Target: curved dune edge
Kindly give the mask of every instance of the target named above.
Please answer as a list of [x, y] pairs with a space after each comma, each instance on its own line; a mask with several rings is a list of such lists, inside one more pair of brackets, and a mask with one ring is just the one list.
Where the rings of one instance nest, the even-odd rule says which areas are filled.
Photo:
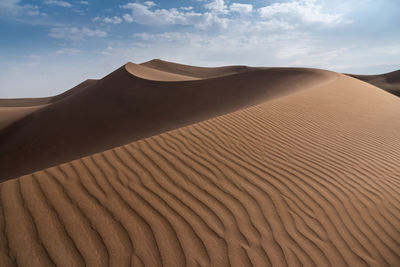
[[148, 138], [111, 150], [67, 163], [0, 184], [0, 266], [85, 266], [355, 266], [398, 266], [400, 262], [400, 179], [400, 124], [394, 123], [400, 115], [400, 101], [395, 97], [351, 78], [341, 76], [330, 83], [222, 116]]
[[183, 81], [198, 80], [198, 78], [194, 77], [177, 74], [150, 68], [147, 67], [142, 65], [135, 64], [131, 62], [129, 62], [124, 66], [126, 70], [127, 71], [133, 75], [140, 78], [155, 81]]

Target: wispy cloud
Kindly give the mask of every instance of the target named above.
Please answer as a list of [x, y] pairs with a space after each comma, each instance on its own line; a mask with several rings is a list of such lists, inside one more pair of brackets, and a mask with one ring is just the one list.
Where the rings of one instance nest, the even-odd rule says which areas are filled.
[[23, 4], [19, 3], [22, 1], [18, 0], [1, 0], [0, 3], [0, 14], [7, 15], [23, 15], [36, 16], [41, 14], [39, 6], [36, 6], [28, 4]]
[[118, 24], [122, 22], [124, 20], [122, 19], [121, 18], [117, 16], [112, 16], [114, 17], [106, 17], [102, 20], [106, 23]]
[[[119, 24], [124, 21], [124, 19], [118, 16], [108, 17], [101, 17], [97, 16], [93, 18], [92, 21], [95, 22], [102, 21], [100, 22], [115, 24]], [[125, 21], [127, 21], [131, 18], [126, 18]], [[131, 22], [134, 20], [130, 21]]]
[[49, 5], [62, 7], [69, 8], [73, 6], [71, 3], [65, 1], [57, 0], [45, 0], [44, 3], [44, 4]]
[[85, 27], [80, 28], [74, 27], [59, 27], [55, 28], [52, 28], [49, 33], [49, 36], [55, 38], [75, 41], [84, 39], [90, 37], [105, 37], [107, 36], [107, 32], [97, 29], [92, 29]]
[[128, 18], [127, 22], [131, 22], [134, 21], [141, 24], [150, 25], [172, 25], [177, 24], [186, 25], [191, 24], [202, 15], [200, 13], [180, 11], [176, 8], [168, 9], [151, 9], [156, 5], [152, 2], [146, 2], [144, 3], [129, 3], [122, 6], [122, 8], [130, 10], [133, 13], [127, 14], [123, 17]]
[[249, 4], [236, 3], [232, 3], [229, 7], [230, 11], [240, 13], [251, 13], [253, 10], [253, 5]]
[[205, 8], [213, 12], [218, 13], [228, 13], [227, 5], [225, 4], [224, 0], [214, 0], [209, 3], [205, 4]]
[[281, 3], [276, 3], [260, 8], [259, 11], [261, 17], [268, 18], [278, 18], [286, 20], [297, 20], [309, 22], [315, 22], [327, 24], [334, 24], [344, 22], [342, 14], [337, 13], [323, 12], [321, 4], [317, 4], [317, 0], [298, 0], [289, 2]]

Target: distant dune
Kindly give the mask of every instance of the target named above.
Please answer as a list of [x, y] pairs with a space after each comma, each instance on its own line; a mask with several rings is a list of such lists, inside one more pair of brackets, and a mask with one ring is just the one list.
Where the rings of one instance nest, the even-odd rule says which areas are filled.
[[348, 75], [361, 80], [369, 83], [387, 91], [397, 96], [400, 96], [400, 70], [399, 70], [388, 73], [379, 75], [364, 75], [348, 74]]
[[0, 131], [0, 174], [4, 182], [0, 183], [0, 266], [400, 266], [400, 111], [400, 99], [374, 86], [345, 75], [322, 70], [291, 68], [254, 68], [239, 66], [216, 68], [200, 68], [157, 60], [138, 65], [129, 63], [109, 75], [70, 95], [51, 102], [11, 124]]

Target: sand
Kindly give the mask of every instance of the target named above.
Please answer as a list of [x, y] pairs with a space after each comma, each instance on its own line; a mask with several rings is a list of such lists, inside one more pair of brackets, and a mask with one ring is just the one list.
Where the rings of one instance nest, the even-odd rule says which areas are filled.
[[396, 71], [394, 71], [389, 73], [377, 75], [364, 75], [348, 74], [348, 75], [366, 82], [376, 86], [397, 96], [400, 96], [400, 70]]
[[[202, 89], [206, 95], [219, 89], [220, 103], [224, 110], [212, 109], [214, 105], [202, 105], [211, 108], [207, 114], [189, 119], [193, 112], [188, 113], [185, 123], [175, 122], [161, 128], [157, 133], [117, 147], [0, 183], [0, 266], [279, 266], [400, 266], [400, 125], [396, 123], [400, 115], [400, 99], [376, 87], [344, 75], [326, 71], [297, 69], [253, 69], [225, 76], [220, 84], [215, 76], [192, 81], [157, 81], [162, 90], [173, 90], [180, 84], [192, 94], [191, 88]], [[239, 93], [247, 87], [253, 96], [244, 102]], [[152, 81], [141, 79], [147, 90], [152, 90]], [[252, 83], [268, 87], [260, 91], [252, 89]], [[187, 108], [192, 105], [180, 106], [178, 101], [168, 109]], [[239, 81], [245, 82], [250, 86], [234, 88]], [[213, 87], [207, 92], [207, 86], [194, 86], [200, 82]], [[145, 129], [145, 124], [136, 123], [136, 129]], [[108, 88], [115, 94], [120, 93], [115, 87]], [[234, 92], [233, 96], [223, 94], [230, 90]], [[92, 93], [93, 108], [97, 104]], [[163, 95], [164, 102], [171, 101]], [[225, 104], [236, 99], [235, 104]], [[177, 90], [170, 94], [185, 92]], [[221, 90], [228, 83], [226, 91]]]

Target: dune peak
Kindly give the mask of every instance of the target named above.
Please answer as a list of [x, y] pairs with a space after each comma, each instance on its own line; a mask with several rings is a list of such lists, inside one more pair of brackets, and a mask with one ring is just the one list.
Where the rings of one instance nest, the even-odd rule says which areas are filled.
[[148, 67], [144, 65], [142, 65], [136, 64], [132, 62], [127, 62], [124, 67], [131, 74], [137, 77], [148, 80], [159, 81], [184, 81], [197, 80], [198, 78], [190, 76], [173, 73]]

